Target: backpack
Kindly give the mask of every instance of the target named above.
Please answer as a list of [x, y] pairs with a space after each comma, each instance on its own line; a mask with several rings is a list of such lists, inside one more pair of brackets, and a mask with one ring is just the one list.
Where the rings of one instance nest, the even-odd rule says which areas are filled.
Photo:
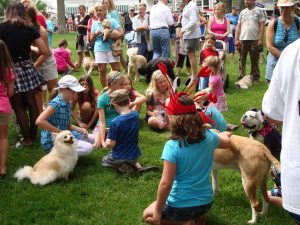
[[[296, 17], [295, 16], [294, 21], [295, 22], [298, 32], [299, 30], [300, 23], [298, 18]], [[274, 21], [274, 33], [276, 33], [277, 29], [278, 22], [278, 18], [275, 18]]]

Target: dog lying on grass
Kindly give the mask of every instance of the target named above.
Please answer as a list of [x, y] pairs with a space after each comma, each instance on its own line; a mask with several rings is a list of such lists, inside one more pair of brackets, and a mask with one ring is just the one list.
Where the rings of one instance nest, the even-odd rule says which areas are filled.
[[14, 176], [20, 181], [24, 179], [24, 178], [28, 178], [32, 184], [42, 186], [61, 178], [68, 180], [69, 173], [72, 172], [77, 162], [78, 156], [75, 147], [74, 138], [70, 131], [64, 131], [53, 135], [55, 139], [54, 146], [50, 152], [36, 163], [34, 167], [26, 166], [22, 168], [18, 169]]
[[[271, 164], [275, 166], [280, 171], [280, 162], [274, 157], [272, 155], [266, 146], [255, 140], [245, 137], [235, 135], [231, 135], [230, 138], [231, 143], [229, 149], [216, 149], [214, 153], [214, 160], [212, 172], [212, 181], [214, 193], [218, 193], [218, 173], [220, 169], [228, 168], [238, 170], [241, 174], [243, 187], [246, 194], [250, 201], [252, 212], [252, 219], [247, 222], [251, 224], [256, 223], [259, 215], [266, 215], [268, 211], [268, 206], [269, 198], [267, 192], [267, 181], [269, 174]], [[263, 198], [262, 211], [259, 213], [259, 202], [256, 197], [256, 191], [259, 187]]]
[[239, 89], [239, 88], [242, 89], [247, 89], [251, 87], [252, 85], [252, 80], [250, 75], [247, 75], [245, 76], [241, 79], [239, 81], [235, 82], [236, 87]]

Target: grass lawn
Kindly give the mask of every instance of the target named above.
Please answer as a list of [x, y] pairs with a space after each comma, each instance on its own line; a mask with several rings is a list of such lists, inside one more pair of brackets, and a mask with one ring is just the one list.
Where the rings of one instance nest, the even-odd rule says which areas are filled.
[[[8, 175], [6, 179], [0, 180], [0, 224], [90, 224], [113, 225], [132, 225], [145, 224], [141, 221], [143, 209], [155, 200], [157, 188], [161, 173], [148, 173], [136, 178], [130, 178], [120, 175], [109, 169], [101, 168], [102, 157], [108, 152], [107, 148], [95, 151], [92, 155], [80, 158], [74, 172], [68, 181], [59, 181], [44, 187], [33, 186], [28, 180], [18, 183], [13, 175], [18, 168], [25, 165], [32, 165], [45, 154], [38, 143], [33, 147], [20, 150], [11, 149], [9, 153], [8, 168]], [[240, 176], [236, 171], [222, 170], [220, 177], [220, 193], [215, 199], [212, 209], [208, 213], [207, 224], [220, 225], [245, 224], [251, 217], [251, 208], [242, 186]], [[261, 64], [261, 82], [248, 90], [237, 90], [234, 85], [238, 72], [237, 62], [233, 65], [227, 63], [227, 70], [230, 75], [230, 87], [225, 95], [229, 105], [229, 111], [223, 114], [228, 122], [238, 124], [243, 113], [250, 107], [261, 107], [262, 98], [267, 86], [264, 80], [265, 64]], [[164, 144], [168, 136], [168, 132], [159, 133], [150, 130], [143, 119], [145, 112], [144, 107], [140, 117], [141, 124], [139, 145], [142, 150], [140, 161], [143, 165], [152, 165], [163, 166], [160, 158]], [[284, 225], [293, 224], [293, 222], [284, 210], [270, 205], [268, 217], [259, 219], [259, 224], [278, 225]], [[59, 39], [64, 38], [68, 40], [74, 63], [76, 59], [75, 44], [75, 34], [55, 34], [53, 46], [58, 46]], [[9, 130], [9, 138], [10, 144], [16, 143], [18, 137], [12, 124]], [[147, 86], [144, 82], [134, 84], [137, 90], [143, 93]], [[100, 88], [98, 75], [94, 72], [93, 77], [96, 87]], [[234, 134], [247, 136], [246, 132], [240, 127]], [[82, 69], [74, 75], [78, 77], [83, 74]], [[271, 181], [268, 187], [272, 187]]]

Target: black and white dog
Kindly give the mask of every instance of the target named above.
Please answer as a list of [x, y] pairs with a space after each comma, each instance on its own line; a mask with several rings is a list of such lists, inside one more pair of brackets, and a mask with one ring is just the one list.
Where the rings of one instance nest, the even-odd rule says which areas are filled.
[[262, 111], [258, 109], [254, 108], [253, 108], [249, 110], [242, 116], [241, 120], [241, 124], [248, 132], [250, 136], [250, 138], [252, 138], [264, 144], [271, 152], [276, 158], [279, 158], [281, 150], [281, 135], [275, 126], [266, 120], [264, 115]]

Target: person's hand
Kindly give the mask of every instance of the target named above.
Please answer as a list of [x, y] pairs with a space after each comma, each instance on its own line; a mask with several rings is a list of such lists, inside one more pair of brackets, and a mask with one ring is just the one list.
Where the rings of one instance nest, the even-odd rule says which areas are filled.
[[97, 30], [97, 32], [96, 30], [94, 34], [98, 35], [102, 35], [104, 33], [100, 30]]
[[143, 28], [145, 30], [149, 30], [149, 26], [148, 25], [144, 25]]
[[241, 44], [239, 40], [235, 40], [235, 45], [238, 50], [241, 46]]
[[84, 122], [79, 122], [79, 127], [86, 129], [87, 129], [87, 124], [83, 123]]
[[131, 110], [134, 106], [133, 102], [130, 102], [129, 105], [129, 107]]
[[81, 133], [85, 136], [89, 135], [88, 134], [88, 132], [85, 128], [81, 128], [79, 132]]
[[179, 37], [183, 37], [184, 32], [180, 31], [179, 33]]
[[261, 40], [259, 39], [257, 42], [257, 46], [261, 47], [263, 44]]
[[104, 141], [102, 141], [102, 147], [105, 148], [106, 148], [106, 142]]
[[162, 216], [161, 212], [154, 211], [153, 216], [153, 224], [155, 224], [159, 225], [161, 220], [161, 216]]

